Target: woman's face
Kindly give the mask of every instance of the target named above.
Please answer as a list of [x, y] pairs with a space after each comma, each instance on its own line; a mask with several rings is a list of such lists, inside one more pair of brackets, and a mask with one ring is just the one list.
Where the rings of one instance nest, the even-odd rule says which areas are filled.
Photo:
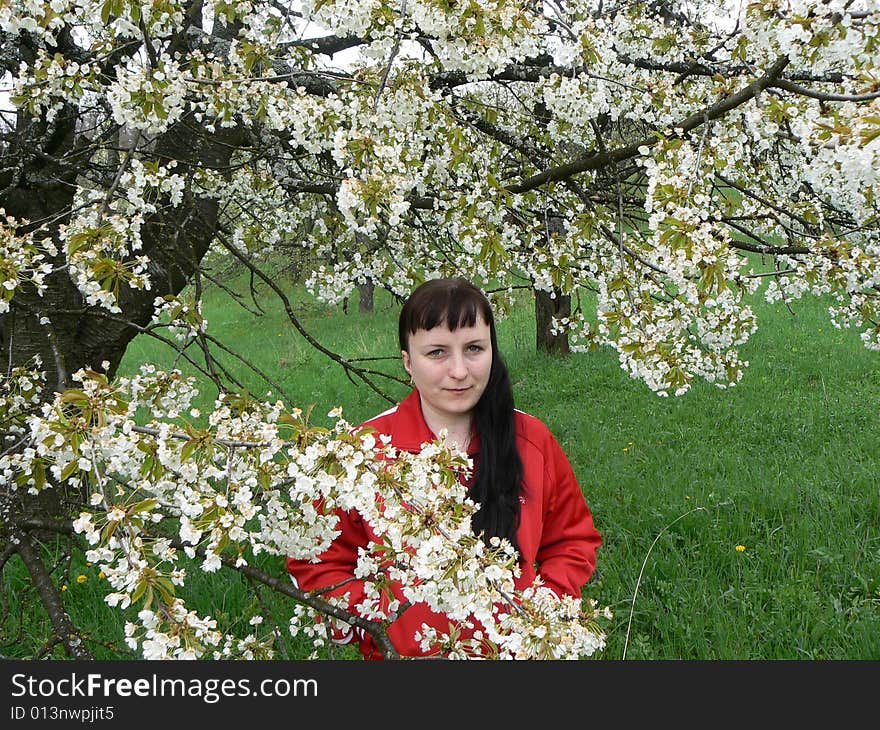
[[407, 350], [402, 351], [403, 364], [420, 393], [423, 411], [429, 421], [432, 415], [441, 420], [453, 420], [459, 416], [470, 413], [481, 397], [488, 383], [492, 362], [490, 326], [479, 316], [474, 326], [457, 328], [453, 332], [444, 324], [429, 330], [421, 329], [410, 335]]

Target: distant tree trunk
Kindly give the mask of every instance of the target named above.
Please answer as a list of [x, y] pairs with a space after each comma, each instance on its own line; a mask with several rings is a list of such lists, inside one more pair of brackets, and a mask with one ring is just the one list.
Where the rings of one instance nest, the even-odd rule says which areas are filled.
[[359, 296], [359, 312], [364, 313], [372, 313], [374, 310], [374, 293], [375, 285], [371, 280], [363, 284], [358, 284]]
[[549, 292], [542, 291], [535, 291], [536, 343], [537, 349], [549, 354], [563, 356], [569, 354], [570, 350], [568, 337], [567, 333], [555, 334], [551, 332], [552, 319], [567, 317], [571, 315], [571, 299], [569, 295], [563, 295], [557, 291], [552, 299]]

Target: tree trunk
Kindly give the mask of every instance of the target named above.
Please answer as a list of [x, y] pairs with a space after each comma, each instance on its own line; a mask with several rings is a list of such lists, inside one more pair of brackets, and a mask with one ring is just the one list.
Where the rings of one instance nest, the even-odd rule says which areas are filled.
[[[32, 285], [24, 283], [16, 290], [8, 311], [0, 319], [0, 339], [4, 369], [26, 364], [33, 356], [39, 356], [48, 381], [43, 400], [71, 385], [70, 376], [83, 366], [100, 370], [106, 361], [108, 375], [112, 378], [129, 343], [153, 317], [155, 297], [178, 294], [191, 279], [218, 230], [218, 202], [186, 193], [179, 207], [165, 206], [144, 221], [141, 231], [143, 247], [138, 253], [149, 257], [150, 290], [141, 291], [122, 286], [118, 303], [121, 313], [115, 314], [96, 306], [88, 306], [67, 270], [63, 249], [52, 263], [55, 270], [46, 279], [47, 288], [41, 297]], [[59, 227], [69, 222], [82, 161], [78, 152], [90, 142], [77, 132], [75, 109], [64, 107], [53, 126], [18, 114], [17, 131], [23, 143], [16, 148], [0, 147], [0, 206], [8, 216], [29, 221], [19, 233], [35, 229], [41, 222], [52, 222], [43, 230], [60, 242]], [[45, 564], [38, 541], [22, 525], [27, 517], [57, 522], [71, 517], [85, 494], [75, 495], [72, 501], [63, 500], [57, 485], [36, 495], [6, 487], [0, 491], [0, 550], [19, 552], [51, 621], [54, 638], [63, 644], [68, 655], [78, 660], [92, 657], [81, 636], [64, 609], [64, 600]], [[157, 160], [178, 160], [178, 169], [194, 166], [221, 170], [228, 166], [239, 130], [222, 130], [211, 136], [202, 135], [182, 122], [161, 136], [152, 147]], [[27, 443], [22, 440], [11, 448], [20, 448]]]
[[374, 293], [375, 285], [371, 280], [365, 283], [358, 285], [359, 295], [359, 312], [364, 313], [372, 313], [374, 310]]
[[[0, 319], [0, 339], [13, 367], [24, 363], [38, 354], [47, 373], [49, 390], [63, 390], [69, 383], [69, 375], [84, 366], [100, 370], [103, 362], [109, 362], [108, 374], [112, 377], [130, 341], [152, 318], [155, 298], [167, 294], [176, 295], [185, 287], [208, 249], [217, 229], [218, 206], [216, 202], [187, 195], [178, 207], [162, 209], [145, 221], [141, 233], [144, 248], [137, 253], [150, 257], [151, 290], [141, 291], [122, 286], [120, 293], [120, 314], [112, 315], [102, 308], [86, 306], [80, 293], [63, 266], [63, 252], [54, 263], [56, 270], [46, 281], [49, 285], [42, 297], [26, 285], [16, 292], [9, 312]], [[34, 221], [51, 220], [66, 224], [73, 199], [75, 170], [67, 167], [51, 170], [35, 154], [17, 184], [10, 185], [0, 193], [0, 205], [9, 215]], [[181, 164], [220, 169], [227, 165], [231, 154], [234, 130], [220, 132], [212, 137], [199, 136], [180, 123], [156, 142], [155, 152], [158, 157], [178, 160]], [[55, 156], [70, 152], [76, 144], [72, 122], [66, 130], [68, 136], [56, 141]], [[40, 317], [48, 317], [52, 323], [47, 327], [39, 323]]]
[[567, 333], [553, 334], [551, 330], [553, 318], [569, 317], [571, 313], [571, 300], [570, 295], [563, 295], [557, 291], [552, 299], [549, 292], [535, 290], [536, 344], [538, 350], [549, 354], [563, 356], [569, 354], [570, 350], [568, 337]]

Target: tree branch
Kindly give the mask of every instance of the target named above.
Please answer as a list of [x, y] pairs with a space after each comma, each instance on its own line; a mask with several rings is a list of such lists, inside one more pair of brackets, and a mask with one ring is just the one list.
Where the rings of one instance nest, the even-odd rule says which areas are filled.
[[880, 98], [880, 90], [862, 94], [837, 94], [817, 91], [794, 83], [784, 79], [779, 79], [770, 84], [770, 86], [782, 89], [803, 96], [823, 101], [862, 102]]
[[[320, 598], [321, 590], [309, 592], [296, 588], [290, 580], [282, 580], [252, 565], [238, 565], [238, 556], [220, 555], [220, 559], [224, 566], [231, 569], [276, 591], [327, 615], [359, 628], [371, 635], [380, 651], [386, 659], [400, 659], [401, 657], [388, 637], [385, 626], [380, 622], [369, 620]], [[60, 534], [73, 534], [72, 522], [33, 519], [22, 522], [27, 528], [51, 530]], [[177, 549], [192, 548], [191, 544], [185, 544], [178, 538], [170, 539], [170, 544]], [[196, 555], [203, 558], [206, 553], [204, 548], [195, 548]], [[89, 655], [79, 658], [93, 658]]]
[[55, 636], [62, 642], [68, 655], [73, 659], [84, 660], [94, 659], [85, 645], [79, 630], [75, 627], [64, 608], [57, 590], [29, 534], [23, 533], [18, 536], [17, 551], [28, 570], [52, 624]]
[[[520, 193], [537, 188], [547, 183], [562, 180], [585, 171], [603, 168], [638, 155], [639, 148], [643, 146], [653, 147], [660, 141], [654, 136], [649, 136], [638, 142], [605, 153], [591, 154], [564, 165], [550, 168], [517, 184], [507, 186], [507, 190], [512, 193]], [[717, 119], [733, 109], [756, 97], [776, 79], [789, 62], [788, 56], [783, 56], [776, 61], [766, 74], [745, 87], [735, 94], [722, 99], [714, 104], [673, 126], [677, 134], [684, 134], [712, 120]]]

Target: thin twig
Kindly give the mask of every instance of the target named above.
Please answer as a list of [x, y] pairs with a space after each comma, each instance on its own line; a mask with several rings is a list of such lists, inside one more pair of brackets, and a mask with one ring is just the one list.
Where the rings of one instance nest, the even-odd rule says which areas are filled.
[[664, 533], [673, 525], [685, 517], [696, 511], [707, 511], [705, 507], [699, 506], [681, 515], [664, 527], [655, 538], [648, 551], [643, 562], [638, 578], [632, 601], [628, 624], [626, 633], [622, 659], [626, 659], [626, 654], [633, 618], [635, 604], [643, 574], [649, 557], [654, 547]]

